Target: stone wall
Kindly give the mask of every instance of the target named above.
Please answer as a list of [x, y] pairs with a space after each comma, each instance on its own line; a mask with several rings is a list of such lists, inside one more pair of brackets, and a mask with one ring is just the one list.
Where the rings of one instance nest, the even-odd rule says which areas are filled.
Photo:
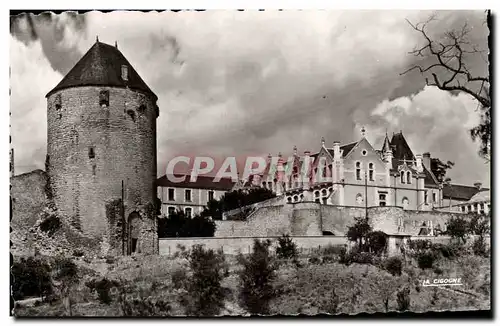
[[[156, 107], [153, 99], [142, 93], [121, 88], [88, 86], [71, 88], [58, 91], [48, 97], [47, 101], [48, 137], [47, 153], [49, 166], [48, 171], [56, 205], [59, 212], [68, 218], [87, 235], [101, 238], [107, 234], [106, 202], [121, 198], [122, 182], [124, 182], [125, 216], [154, 201], [156, 197], [156, 188], [154, 184], [156, 179]], [[109, 90], [109, 107], [99, 106], [99, 95], [101, 90]], [[56, 104], [60, 100], [60, 108]]]
[[[252, 251], [253, 244], [256, 239], [263, 241], [268, 239], [271, 240], [273, 249], [277, 246], [278, 237], [235, 237], [225, 238], [185, 238], [167, 239], [165, 238], [159, 239], [159, 254], [169, 256], [180, 250], [178, 246], [183, 246], [188, 249], [197, 244], [202, 244], [206, 248], [216, 250], [222, 249], [225, 254], [235, 255], [239, 253], [247, 254]], [[350, 242], [344, 237], [326, 236], [307, 236], [305, 237], [291, 237], [299, 251], [306, 252], [324, 247], [330, 245], [345, 245], [349, 246]]]
[[11, 184], [10, 194], [12, 201], [12, 218], [11, 223], [14, 225], [20, 225], [28, 227], [33, 226], [39, 216], [39, 214], [46, 205], [46, 194], [45, 189], [47, 182], [47, 176], [45, 172], [41, 170], [36, 170], [34, 171], [15, 176], [10, 179], [10, 186]]
[[327, 231], [332, 233], [336, 236], [342, 236], [346, 234], [348, 227], [354, 224], [357, 218], [361, 218], [365, 216], [365, 209], [363, 208], [356, 207], [321, 205], [322, 231]]

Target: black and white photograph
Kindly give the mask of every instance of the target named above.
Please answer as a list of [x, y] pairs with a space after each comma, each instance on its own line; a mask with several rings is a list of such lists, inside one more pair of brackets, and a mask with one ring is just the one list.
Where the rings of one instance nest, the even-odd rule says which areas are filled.
[[9, 42], [10, 315], [15, 319], [115, 317], [125, 318], [210, 317], [320, 317], [332, 320], [369, 314], [384, 318], [400, 315], [416, 319], [427, 314], [492, 316], [492, 202], [491, 92], [492, 30], [495, 13], [486, 9], [467, 10], [209, 9], [163, 10], [81, 10], [11, 11]]

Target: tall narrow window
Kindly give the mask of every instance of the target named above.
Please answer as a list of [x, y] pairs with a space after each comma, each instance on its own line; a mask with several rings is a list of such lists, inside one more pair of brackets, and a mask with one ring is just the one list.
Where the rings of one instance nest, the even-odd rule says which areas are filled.
[[363, 197], [359, 192], [356, 196], [356, 203], [359, 205], [363, 203]]
[[168, 207], [168, 216], [172, 216], [174, 215], [176, 211], [175, 207]]
[[187, 189], [185, 191], [185, 200], [186, 202], [190, 202], [192, 200], [191, 197], [191, 190]]
[[121, 68], [121, 76], [123, 80], [128, 80], [128, 69], [127, 65], [122, 65]]
[[406, 172], [402, 171], [400, 173], [400, 177], [401, 179], [400, 181], [403, 185], [405, 182], [405, 173]]
[[373, 163], [369, 163], [369, 179], [370, 181], [374, 181], [374, 165]]
[[210, 201], [214, 199], [214, 191], [210, 190], [209, 192], [208, 190], [208, 201]]
[[361, 164], [360, 162], [356, 162], [356, 180], [361, 180]]
[[95, 158], [95, 152], [94, 147], [89, 147], [88, 154], [89, 158], [91, 159]]
[[191, 207], [187, 207], [186, 209], [185, 207], [185, 213], [186, 217], [190, 217], [188, 218], [192, 217], [192, 209]]
[[175, 189], [169, 188], [168, 191], [168, 200], [171, 201], [175, 201]]
[[433, 203], [437, 203], [437, 196], [436, 192], [433, 192]]
[[109, 105], [109, 91], [107, 90], [101, 90], [99, 94], [99, 105], [102, 107], [108, 107]]
[[410, 171], [409, 171], [407, 171], [406, 174], [407, 183], [409, 184], [413, 183], [411, 182], [412, 176]]
[[426, 190], [424, 194], [424, 202], [426, 206], [428, 203], [428, 191]]

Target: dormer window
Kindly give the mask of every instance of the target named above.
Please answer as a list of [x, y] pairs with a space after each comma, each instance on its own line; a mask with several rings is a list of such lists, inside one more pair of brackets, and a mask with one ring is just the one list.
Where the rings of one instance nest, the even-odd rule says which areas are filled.
[[99, 94], [99, 105], [102, 107], [108, 107], [109, 105], [109, 91], [107, 90], [101, 90]]
[[121, 68], [121, 76], [123, 80], [127, 81], [128, 79], [128, 66], [126, 65], [122, 65]]

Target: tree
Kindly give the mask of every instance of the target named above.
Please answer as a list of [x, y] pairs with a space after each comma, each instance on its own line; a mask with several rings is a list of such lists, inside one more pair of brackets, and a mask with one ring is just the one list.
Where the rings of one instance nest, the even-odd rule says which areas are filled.
[[192, 218], [185, 215], [185, 214], [181, 209], [166, 217], [158, 219], [158, 236], [161, 238], [190, 237], [213, 237], [216, 229], [216, 225], [210, 218], [200, 215], [196, 215]]
[[269, 314], [269, 302], [275, 294], [272, 282], [276, 275], [277, 266], [270, 254], [269, 248], [272, 243], [268, 240], [264, 241], [254, 240], [253, 251], [247, 258], [242, 255], [238, 256], [238, 260], [243, 267], [240, 273], [240, 301], [247, 311], [253, 314]]
[[450, 236], [455, 239], [459, 239], [460, 240], [465, 244], [466, 240], [466, 236], [470, 233], [470, 225], [466, 218], [459, 216], [455, 217], [451, 217], [446, 223], [446, 233]]
[[[221, 220], [223, 213], [231, 210], [238, 209], [276, 197], [276, 195], [269, 189], [257, 187], [259, 188], [241, 189], [227, 192], [218, 200], [214, 199], [208, 202], [207, 206], [201, 214], [203, 216], [209, 216], [216, 220]], [[242, 218], [246, 217], [244, 213]]]
[[361, 218], [363, 219], [358, 219], [354, 225], [350, 227], [349, 228], [346, 234], [347, 238], [351, 241], [355, 241], [358, 242], [360, 251], [361, 250], [363, 250], [363, 240], [367, 238], [365, 237], [372, 231], [372, 227], [369, 224], [367, 219], [365, 218]]
[[402, 75], [414, 70], [418, 71], [424, 76], [426, 85], [433, 86], [445, 91], [454, 92], [463, 92], [473, 97], [478, 103], [480, 109], [481, 119], [479, 125], [469, 130], [472, 140], [480, 139], [481, 144], [479, 155], [489, 160], [490, 155], [491, 133], [491, 119], [490, 110], [491, 106], [490, 89], [490, 79], [488, 75], [476, 75], [469, 67], [469, 60], [476, 56], [480, 56], [487, 67], [488, 63], [485, 53], [488, 51], [469, 41], [471, 29], [465, 21], [461, 28], [445, 31], [440, 37], [431, 37], [427, 29], [428, 25], [437, 18], [433, 14], [426, 22], [414, 24], [407, 20], [411, 27], [416, 31], [420, 33], [424, 41], [423, 45], [414, 49], [409, 53], [426, 61], [425, 65], [417, 64], [404, 71]]

